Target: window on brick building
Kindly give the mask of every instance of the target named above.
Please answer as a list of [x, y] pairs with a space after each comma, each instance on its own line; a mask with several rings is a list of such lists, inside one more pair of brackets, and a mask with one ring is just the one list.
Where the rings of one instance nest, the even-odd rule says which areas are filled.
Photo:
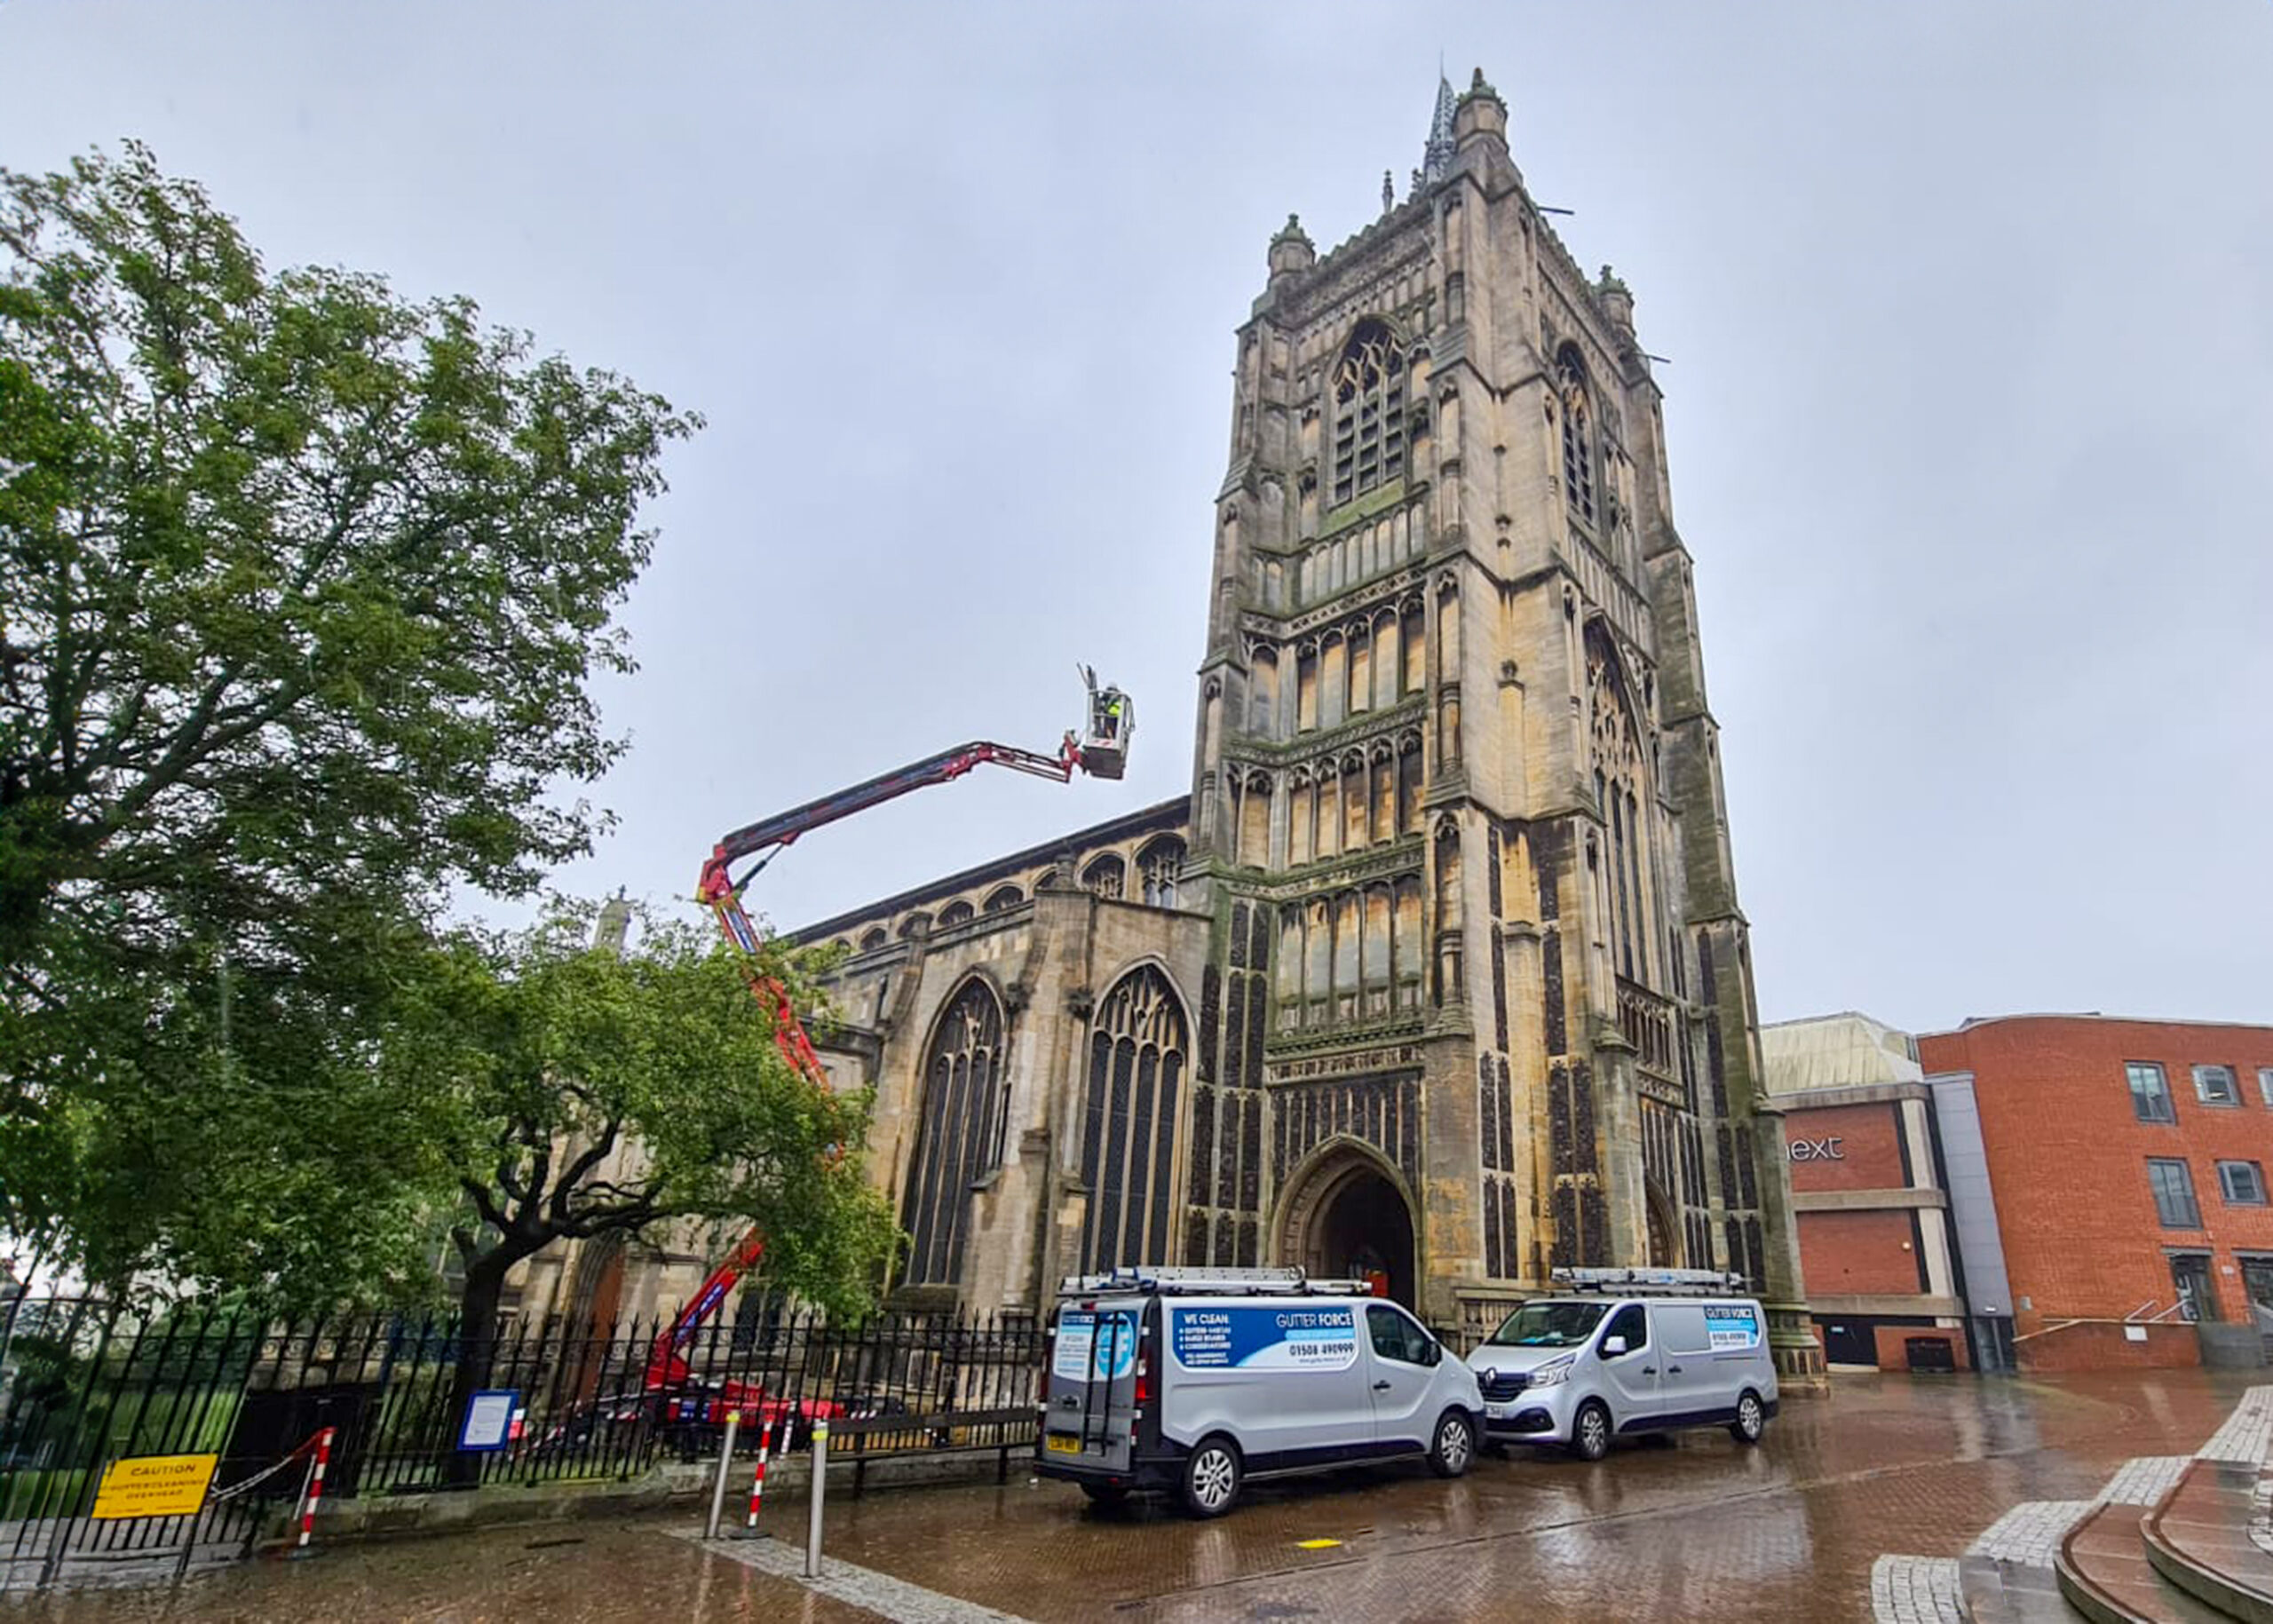
[[2273, 1067], [2259, 1067], [2257, 1073], [2258, 1084], [2262, 1102], [2269, 1107], [2273, 1107]]
[[2245, 1161], [2221, 1161], [2218, 1164], [2218, 1173], [2223, 1198], [2229, 1205], [2266, 1205], [2269, 1200], [2261, 1163]]
[[2166, 1228], [2200, 1229], [2200, 1216], [2187, 1162], [2178, 1159], [2149, 1159], [2148, 1170], [2160, 1224]]
[[2175, 1122], [2174, 1105], [2168, 1090], [2163, 1067], [2153, 1063], [2127, 1063], [2126, 1067], [2135, 1117], [2140, 1122], [2169, 1124]]
[[2237, 1106], [2240, 1101], [2233, 1069], [2228, 1066], [2214, 1065], [2197, 1065], [2191, 1069], [2198, 1098], [2205, 1104], [2223, 1106]]

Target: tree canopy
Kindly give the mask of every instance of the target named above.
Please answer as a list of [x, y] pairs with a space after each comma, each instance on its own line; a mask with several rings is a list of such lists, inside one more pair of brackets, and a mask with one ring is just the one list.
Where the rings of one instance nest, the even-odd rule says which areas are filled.
[[754, 962], [678, 923], [650, 923], [629, 950], [589, 944], [590, 912], [574, 908], [513, 937], [460, 932], [432, 949], [400, 998], [373, 1081], [379, 1096], [396, 1101], [462, 1207], [451, 1237], [465, 1271], [464, 1308], [470, 1323], [487, 1321], [507, 1269], [558, 1240], [649, 1236], [688, 1219], [754, 1227], [766, 1238], [765, 1281], [843, 1312], [870, 1307], [898, 1237], [891, 1208], [861, 1171], [869, 1096], [820, 1087], [790, 1066], [775, 1044], [772, 1012], [748, 985], [753, 972], [781, 980], [801, 1004], [816, 1002], [819, 954], [769, 940]]
[[376, 1038], [368, 1024], [455, 884], [512, 895], [588, 847], [603, 814], [560, 791], [596, 780], [619, 754], [586, 687], [592, 675], [632, 669], [614, 612], [650, 555], [640, 505], [662, 489], [661, 451], [696, 421], [618, 377], [539, 353], [528, 336], [487, 326], [470, 300], [404, 298], [375, 275], [326, 267], [270, 270], [203, 192], [133, 146], [51, 175], [0, 174], [0, 1224], [27, 1233], [67, 1232], [68, 1250], [105, 1279], [170, 1250], [210, 1251], [221, 1239], [197, 1235], [211, 1192], [193, 1153], [208, 1143], [273, 1134], [268, 1199], [381, 1202], [386, 1190], [293, 1192], [290, 1113], [363, 1073]]

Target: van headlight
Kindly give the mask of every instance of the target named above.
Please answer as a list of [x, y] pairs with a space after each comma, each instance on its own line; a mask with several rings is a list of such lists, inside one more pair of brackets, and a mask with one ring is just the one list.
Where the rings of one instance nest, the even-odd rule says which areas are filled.
[[1561, 1384], [1567, 1380], [1575, 1364], [1575, 1356], [1565, 1356], [1537, 1367], [1530, 1373], [1527, 1386], [1534, 1388]]

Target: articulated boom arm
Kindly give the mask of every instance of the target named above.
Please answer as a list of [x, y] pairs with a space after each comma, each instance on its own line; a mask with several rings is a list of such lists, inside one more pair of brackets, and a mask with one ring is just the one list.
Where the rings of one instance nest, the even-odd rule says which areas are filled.
[[[741, 902], [741, 888], [776, 854], [811, 830], [923, 788], [952, 781], [987, 764], [1065, 783], [1079, 771], [1106, 779], [1121, 779], [1134, 725], [1133, 708], [1118, 688], [1098, 689], [1093, 672], [1082, 667], [1089, 693], [1088, 728], [1081, 733], [1068, 731], [1056, 757], [985, 741], [965, 743], [736, 830], [721, 839], [702, 867], [696, 899], [712, 909], [728, 939], [745, 954], [756, 955], [761, 939]], [[764, 1256], [764, 1238], [754, 1230], [741, 1239], [657, 1340], [648, 1363], [645, 1384], [650, 1390], [685, 1382], [688, 1367], [681, 1351], [738, 1281]], [[818, 1088], [828, 1087], [827, 1075], [783, 983], [753, 968], [750, 988], [773, 1011], [776, 1042], [789, 1066]], [[738, 880], [733, 867], [754, 857], [760, 860]]]

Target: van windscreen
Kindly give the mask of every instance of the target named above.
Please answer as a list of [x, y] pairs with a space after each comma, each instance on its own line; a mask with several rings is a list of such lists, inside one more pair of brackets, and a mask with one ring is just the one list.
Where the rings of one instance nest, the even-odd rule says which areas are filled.
[[1555, 1348], [1579, 1346], [1589, 1337], [1601, 1319], [1607, 1305], [1596, 1303], [1544, 1302], [1527, 1304], [1508, 1317], [1488, 1341], [1492, 1345], [1525, 1347]]

